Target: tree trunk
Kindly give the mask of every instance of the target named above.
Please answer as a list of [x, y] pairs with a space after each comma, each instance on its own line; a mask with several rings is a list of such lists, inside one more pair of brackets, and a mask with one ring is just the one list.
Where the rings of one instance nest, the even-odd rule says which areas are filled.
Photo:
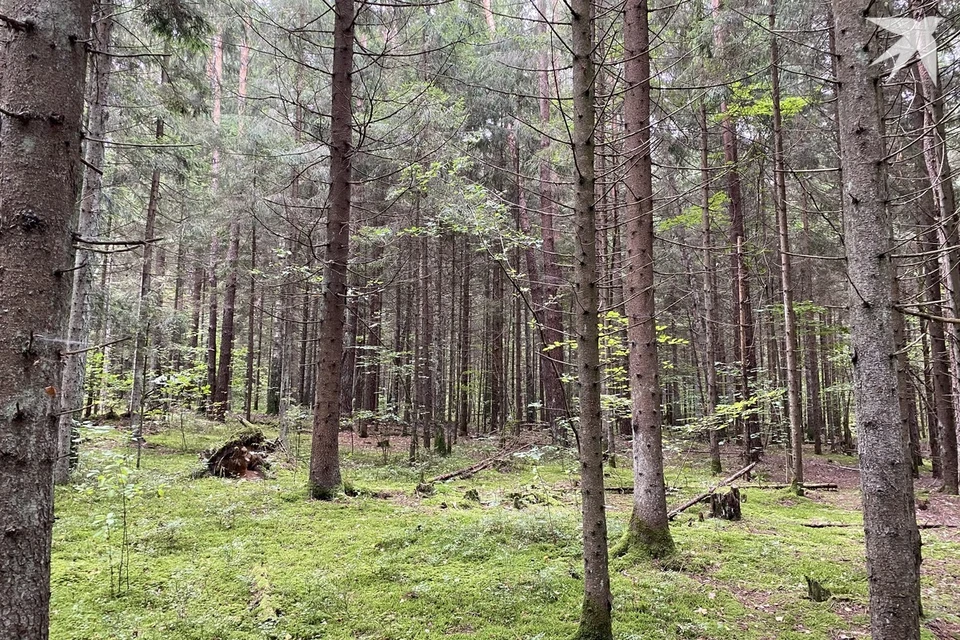
[[604, 502], [600, 385], [601, 379], [599, 349], [599, 303], [595, 211], [595, 158], [594, 137], [596, 124], [595, 101], [596, 76], [594, 63], [593, 8], [591, 0], [573, 0], [570, 4], [572, 27], [573, 81], [573, 122], [572, 139], [576, 189], [574, 203], [574, 219], [576, 230], [574, 315], [576, 319], [580, 422], [580, 453], [584, 562], [584, 596], [579, 629], [575, 637], [585, 640], [612, 640], [611, 608], [612, 600], [609, 581], [606, 516]]
[[[957, 210], [952, 170], [947, 149], [943, 95], [922, 64], [917, 66], [923, 98], [924, 128], [923, 139], [923, 153], [939, 219], [936, 226], [940, 248], [940, 266], [943, 292], [947, 301], [943, 308], [947, 316], [954, 319], [960, 319], [960, 225], [960, 214]], [[955, 323], [949, 323], [946, 328], [947, 346], [950, 356], [953, 407], [955, 414], [960, 411], [960, 345], [960, 327]], [[938, 15], [939, 0], [913, 0], [911, 5], [917, 18]], [[956, 494], [958, 485], [957, 470], [953, 470], [949, 483], [945, 479], [944, 492]], [[950, 447], [957, 449], [956, 436]], [[950, 473], [944, 468], [945, 476]]]
[[214, 233], [211, 240], [207, 273], [208, 315], [206, 354], [206, 363], [208, 394], [205, 410], [208, 414], [213, 412], [214, 400], [217, 396], [217, 343], [218, 321], [218, 298], [217, 294], [218, 284], [217, 272], [220, 247], [218, 234]]
[[335, 0], [330, 146], [330, 187], [323, 275], [323, 309], [317, 338], [319, 345], [309, 485], [312, 497], [322, 499], [331, 499], [341, 484], [338, 443], [340, 411], [339, 397], [340, 393], [347, 269], [351, 207], [352, 103], [352, 81], [354, 34], [354, 0]]
[[898, 403], [891, 293], [891, 228], [885, 172], [880, 71], [869, 64], [879, 55], [876, 27], [866, 21], [874, 12], [873, 3], [833, 0], [837, 49], [841, 153], [843, 173], [844, 235], [850, 285], [849, 310], [863, 504], [872, 636], [874, 640], [919, 640], [920, 599], [920, 540], [916, 522], [909, 454]]
[[220, 350], [216, 385], [213, 400], [214, 418], [219, 421], [224, 421], [226, 412], [229, 408], [232, 376], [232, 355], [235, 333], [234, 328], [238, 273], [239, 240], [240, 236], [239, 223], [235, 218], [231, 223], [227, 256], [227, 276], [224, 292], [222, 321], [220, 331]]
[[[130, 401], [130, 410], [132, 434], [137, 447], [136, 467], [139, 468], [142, 442], [144, 399], [146, 392], [146, 384], [148, 357], [147, 349], [152, 321], [152, 303], [150, 299], [153, 262], [153, 242], [146, 242], [143, 247], [138, 304], [135, 345], [133, 357], [132, 387]], [[157, 166], [153, 171], [146, 215], [144, 238], [150, 240], [155, 237], [155, 227], [158, 207], [160, 180], [160, 170]], [[163, 120], [157, 119], [157, 140], [161, 140], [163, 133]]]
[[647, 0], [631, 0], [627, 3], [624, 21], [624, 72], [626, 84], [624, 99], [624, 123], [626, 131], [624, 154], [627, 160], [625, 213], [627, 217], [625, 304], [628, 325], [629, 365], [634, 486], [632, 511], [628, 531], [618, 550], [621, 554], [636, 547], [643, 553], [655, 557], [665, 556], [674, 549], [667, 516], [662, 453], [661, 392], [658, 371], [657, 338], [654, 281], [652, 157], [650, 123], [650, 62]]
[[[806, 392], [806, 409], [805, 414], [808, 427], [808, 432], [812, 432], [814, 443], [814, 453], [818, 455], [822, 454], [822, 443], [824, 427], [819, 361], [816, 311], [807, 311], [805, 320], [804, 345], [804, 361]], [[803, 253], [809, 256], [812, 252], [810, 240], [809, 213], [806, 198], [801, 210]], [[802, 270], [801, 280], [807, 296], [812, 303], [814, 296], [812, 259], [807, 258]]]
[[[719, 391], [717, 375], [717, 341], [718, 333], [716, 313], [717, 302], [716, 295], [715, 262], [713, 256], [711, 231], [709, 150], [709, 139], [707, 110], [705, 101], [701, 101], [700, 117], [701, 121], [701, 170], [702, 192], [701, 204], [702, 212], [702, 234], [704, 273], [703, 287], [706, 352], [706, 396], [705, 417], [713, 415], [719, 402]], [[719, 429], [713, 427], [709, 428], [709, 446], [711, 461], [711, 471], [715, 476], [722, 472], [719, 441]]]
[[769, 28], [771, 35], [771, 74], [774, 151], [774, 199], [777, 218], [780, 256], [782, 301], [784, 309], [784, 345], [787, 387], [787, 403], [791, 440], [789, 451], [791, 460], [791, 483], [799, 493], [803, 482], [803, 448], [804, 435], [801, 415], [800, 374], [797, 358], [797, 342], [796, 316], [793, 304], [793, 293], [786, 190], [786, 172], [783, 145], [782, 116], [780, 107], [779, 44], [776, 32], [775, 0], [770, 0]]
[[53, 519], [53, 465], [58, 456], [57, 415], [61, 407], [56, 397], [61, 376], [60, 351], [66, 351], [58, 339], [66, 329], [70, 290], [62, 273], [72, 266], [70, 226], [80, 179], [80, 124], [83, 107], [86, 54], [85, 42], [90, 29], [93, 0], [2, 0], [0, 12], [16, 21], [0, 24], [5, 32], [0, 55], [0, 103], [6, 111], [0, 115], [0, 220], [4, 220], [0, 241], [0, 459], [0, 503], [3, 513], [3, 537], [0, 546], [0, 637], [21, 640], [46, 640], [49, 631], [50, 560]]
[[[564, 364], [563, 343], [563, 319], [558, 287], [563, 282], [556, 247], [556, 231], [554, 226], [558, 208], [553, 191], [555, 174], [550, 157], [551, 139], [548, 133], [551, 119], [551, 82], [552, 60], [550, 52], [544, 52], [540, 57], [538, 81], [540, 123], [543, 133], [540, 138], [539, 185], [543, 266], [543, 290], [542, 331], [545, 348], [541, 354], [541, 365], [544, 395], [544, 419], [548, 424], [554, 444], [566, 444], [566, 428], [564, 424], [569, 417], [562, 380]], [[548, 33], [547, 20], [552, 19], [552, 11], [547, 0], [540, 0], [540, 13], [547, 18], [537, 26], [543, 36]]]
[[251, 260], [249, 277], [247, 343], [244, 403], [244, 414], [247, 421], [251, 421], [252, 407], [255, 403], [253, 399], [255, 394], [254, 387], [254, 368], [256, 321], [255, 323], [256, 301], [256, 279], [255, 275], [257, 254], [256, 233], [256, 221], [254, 220], [251, 227]]
[[[92, 312], [92, 298], [95, 273], [100, 262], [98, 253], [79, 248], [75, 255], [72, 292], [67, 337], [67, 352], [81, 352], [63, 356], [63, 375], [61, 383], [60, 410], [58, 429], [59, 452], [54, 468], [54, 483], [65, 485], [76, 462], [76, 449], [74, 445], [74, 427], [83, 405], [87, 355], [84, 350], [88, 345]], [[97, 3], [97, 16], [92, 33], [94, 49], [103, 53], [91, 53], [90, 80], [87, 89], [88, 116], [85, 161], [79, 219], [76, 232], [81, 238], [96, 239], [99, 233], [102, 192], [101, 188], [104, 145], [100, 140], [105, 139], [109, 114], [107, 105], [111, 65], [110, 50], [113, 25], [113, 6], [106, 0]]]
[[459, 422], [458, 431], [460, 436], [465, 437], [469, 436], [470, 408], [469, 396], [470, 392], [471, 345], [472, 341], [470, 327], [472, 266], [473, 258], [471, 253], [469, 237], [465, 237], [463, 242], [464, 270], [461, 298], [462, 304], [460, 318], [460, 328], [461, 340], [459, 374], [460, 390], [458, 418]]

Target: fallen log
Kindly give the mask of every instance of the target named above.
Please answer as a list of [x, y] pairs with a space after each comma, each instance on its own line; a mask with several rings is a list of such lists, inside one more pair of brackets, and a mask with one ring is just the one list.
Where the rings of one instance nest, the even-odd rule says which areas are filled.
[[[747, 484], [745, 485], [739, 485], [739, 489], [784, 489], [789, 488], [793, 485], [785, 484]], [[805, 489], [814, 490], [839, 490], [838, 484], [833, 483], [805, 483], [800, 486]], [[627, 494], [633, 492], [633, 486], [607, 486], [604, 491], [614, 493]], [[688, 488], [681, 486], [675, 487], [667, 487], [667, 491], [675, 491]]]
[[[837, 484], [833, 483], [803, 483], [799, 485], [802, 489], [817, 490], [838, 490], [839, 488]], [[748, 485], [740, 485], [741, 489], [747, 488], [756, 489], [785, 489], [790, 488], [794, 485], [786, 484], [750, 484]]]
[[738, 478], [748, 473], [755, 467], [757, 463], [753, 462], [725, 479], [715, 486], [678, 507], [668, 513], [668, 520], [671, 520], [687, 509], [710, 497], [714, 492], [732, 482]]
[[502, 450], [495, 455], [472, 465], [461, 469], [436, 476], [430, 479], [429, 483], [441, 482], [459, 477], [464, 478], [468, 478], [485, 469], [491, 466], [495, 463], [507, 457], [524, 450], [530, 448], [531, 445], [525, 445]]
[[[859, 523], [828, 523], [814, 522], [812, 523], [801, 523], [801, 526], [812, 528], [835, 528], [858, 527], [864, 526]], [[942, 523], [918, 523], [918, 529], [922, 530], [943, 528], [950, 529], [960, 529], [960, 524]]]

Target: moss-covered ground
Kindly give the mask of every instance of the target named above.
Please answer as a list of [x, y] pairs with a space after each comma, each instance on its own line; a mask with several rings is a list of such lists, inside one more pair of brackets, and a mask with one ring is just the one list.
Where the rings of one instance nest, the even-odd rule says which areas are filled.
[[[224, 640], [350, 638], [388, 639], [439, 638], [540, 639], [569, 638], [575, 632], [581, 607], [582, 571], [576, 462], [568, 452], [539, 447], [468, 479], [437, 483], [431, 496], [415, 491], [421, 480], [484, 458], [500, 448], [497, 439], [480, 439], [458, 444], [449, 458], [432, 457], [414, 468], [396, 437], [387, 464], [374, 439], [362, 442], [345, 433], [342, 444], [344, 478], [350, 493], [327, 503], [306, 499], [307, 435], [302, 436], [300, 462], [275, 463], [266, 481], [242, 481], [192, 477], [201, 450], [225, 441], [236, 427], [191, 419], [149, 436], [139, 472], [122, 430], [85, 430], [82, 460], [74, 485], [57, 489], [52, 578], [52, 639], [57, 640], [142, 639]], [[801, 498], [784, 491], [746, 488], [742, 522], [701, 519], [698, 507], [683, 513], [671, 527], [678, 553], [660, 562], [615, 559], [611, 563], [615, 637], [622, 639], [697, 638], [718, 639], [866, 638], [866, 575], [857, 490], [850, 484], [837, 492], [809, 492]], [[925, 638], [950, 637], [960, 622], [960, 532], [956, 529], [923, 530]], [[679, 444], [668, 458], [669, 503], [677, 504], [711, 484], [708, 459]], [[611, 545], [623, 534], [630, 511], [630, 495], [608, 494]], [[806, 576], [815, 579], [835, 595], [823, 603], [807, 599]], [[956, 513], [956, 501], [925, 493], [932, 514]], [[825, 455], [812, 464], [854, 467], [852, 458]], [[609, 485], [629, 485], [629, 468], [610, 469]], [[854, 525], [846, 527], [808, 528], [813, 522]], [[735, 456], [725, 456], [727, 471], [738, 467]], [[775, 461], [765, 470], [773, 481]]]

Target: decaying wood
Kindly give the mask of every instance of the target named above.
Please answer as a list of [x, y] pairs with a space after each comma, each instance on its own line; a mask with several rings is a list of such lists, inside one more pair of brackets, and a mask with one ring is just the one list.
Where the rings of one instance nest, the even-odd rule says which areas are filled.
[[[841, 523], [819, 522], [813, 522], [811, 523], [802, 523], [801, 526], [812, 528], [835, 528], [858, 527], [864, 526], [859, 523]], [[918, 529], [937, 529], [941, 528], [952, 529], [959, 529], [960, 525], [948, 523], [917, 523]]]
[[[812, 490], [838, 490], [839, 488], [836, 483], [803, 483], [799, 485], [802, 489]], [[750, 484], [748, 485], [740, 485], [739, 488], [764, 489], [785, 489], [793, 487], [789, 484]]]
[[507, 449], [502, 450], [493, 456], [483, 460], [471, 466], [447, 473], [439, 475], [429, 480], [430, 483], [442, 482], [448, 480], [460, 477], [466, 479], [487, 468], [495, 463], [515, 454], [530, 448], [531, 445], [524, 445], [524, 446]]
[[264, 470], [270, 467], [267, 461], [268, 454], [276, 450], [276, 443], [267, 441], [260, 429], [254, 429], [237, 435], [237, 436], [217, 449], [204, 452], [204, 460], [207, 474], [222, 477], [264, 477]]
[[[737, 486], [741, 489], [758, 489], [777, 490], [789, 488], [793, 485], [785, 484], [746, 484]], [[801, 488], [810, 490], [839, 490], [839, 486], [835, 483], [805, 483], [801, 485]], [[605, 491], [613, 493], [630, 494], [633, 492], [633, 486], [606, 486]], [[683, 486], [674, 486], [672, 487], [667, 487], [667, 491], [673, 491], [682, 490], [688, 488]]]
[[671, 511], [667, 518], [671, 520], [687, 509], [700, 502], [706, 499], [719, 489], [751, 471], [756, 466], [757, 462], [753, 462], [726, 478], [718, 484], [707, 491], [699, 495]]
[[714, 493], [710, 496], [711, 510], [711, 517], [734, 521], [739, 521], [741, 518], [741, 497], [738, 487], [732, 487], [730, 491], [725, 494]]

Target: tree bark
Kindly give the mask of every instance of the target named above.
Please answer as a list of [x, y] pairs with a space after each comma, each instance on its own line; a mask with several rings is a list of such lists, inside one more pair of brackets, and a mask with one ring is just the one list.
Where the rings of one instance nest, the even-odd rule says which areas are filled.
[[[543, 381], [544, 420], [548, 423], [554, 444], [567, 442], [565, 422], [569, 417], [562, 380], [564, 364], [563, 340], [563, 319], [558, 287], [563, 282], [557, 254], [555, 222], [558, 209], [553, 190], [555, 174], [551, 160], [551, 139], [548, 133], [551, 119], [551, 97], [550, 75], [553, 69], [550, 52], [545, 50], [540, 57], [538, 76], [539, 110], [540, 122], [543, 132], [540, 139], [539, 174], [539, 185], [543, 271], [543, 284], [542, 331], [545, 347], [541, 354], [541, 369]], [[548, 0], [540, 0], [539, 9], [544, 19], [537, 27], [544, 38], [548, 32], [547, 20], [553, 19]]]
[[791, 462], [791, 484], [802, 494], [803, 472], [803, 445], [804, 437], [801, 413], [800, 373], [797, 358], [797, 342], [796, 316], [793, 304], [792, 272], [786, 190], [786, 172], [783, 146], [782, 115], [780, 105], [779, 44], [776, 32], [776, 0], [770, 0], [769, 28], [771, 35], [771, 84], [774, 150], [774, 198], [778, 229], [780, 255], [782, 303], [784, 308], [784, 343], [787, 389], [787, 403], [791, 440], [789, 451]]
[[[701, 169], [702, 195], [701, 199], [702, 217], [702, 234], [704, 273], [703, 287], [706, 352], [706, 396], [705, 416], [713, 416], [719, 401], [719, 389], [717, 375], [717, 365], [718, 361], [717, 346], [718, 331], [716, 314], [717, 302], [715, 271], [715, 263], [713, 255], [711, 231], [709, 149], [709, 135], [706, 103], [702, 100], [700, 109], [701, 127]], [[709, 448], [711, 460], [711, 473], [718, 476], [722, 471], [719, 441], [719, 429], [709, 428]]]
[[213, 399], [214, 419], [223, 422], [230, 405], [230, 396], [232, 376], [232, 354], [235, 335], [235, 312], [237, 292], [239, 248], [240, 236], [239, 222], [235, 218], [230, 224], [229, 242], [227, 253], [227, 277], [224, 290], [223, 309], [223, 314], [221, 326], [219, 363], [217, 369], [217, 379]]
[[572, 0], [570, 4], [572, 26], [573, 82], [573, 120], [572, 139], [576, 189], [574, 203], [574, 219], [576, 230], [575, 262], [576, 266], [574, 314], [576, 318], [580, 422], [580, 454], [584, 560], [584, 596], [579, 629], [575, 637], [585, 640], [612, 640], [611, 608], [612, 604], [609, 579], [606, 518], [604, 500], [602, 446], [602, 421], [600, 396], [599, 305], [595, 210], [595, 155], [594, 138], [596, 126], [593, 7], [591, 0]]
[[207, 273], [208, 314], [207, 323], [207, 340], [205, 352], [206, 356], [206, 374], [208, 390], [206, 400], [205, 413], [212, 414], [214, 406], [214, 400], [217, 396], [217, 343], [218, 321], [218, 277], [217, 272], [220, 248], [219, 237], [215, 232], [211, 240]]
[[317, 371], [309, 484], [311, 495], [319, 499], [330, 499], [341, 485], [338, 442], [340, 411], [339, 400], [343, 346], [344, 319], [351, 208], [352, 86], [354, 32], [354, 0], [334, 0], [334, 46], [332, 72], [330, 168], [331, 181], [328, 199], [329, 203], [323, 275], [323, 310], [317, 337], [319, 354]]
[[[957, 247], [960, 242], [960, 213], [957, 209], [952, 170], [947, 149], [943, 96], [938, 86], [929, 75], [924, 65], [917, 65], [924, 117], [923, 153], [939, 220], [936, 226], [940, 251], [940, 266], [943, 292], [947, 301], [943, 308], [948, 318], [960, 319], [960, 251]], [[960, 421], [960, 325], [954, 323], [947, 323], [945, 332], [947, 339], [946, 344], [950, 357], [952, 405], [955, 413], [954, 422]], [[916, 17], [921, 18], [938, 14], [940, 0], [914, 0], [911, 4]], [[944, 492], [956, 494], [958, 482], [957, 470], [948, 471], [945, 467], [944, 474], [953, 476], [948, 482], [945, 477]], [[950, 445], [955, 451], [958, 446], [955, 435]]]
[[874, 26], [866, 20], [875, 13], [873, 2], [833, 0], [838, 61], [839, 103], [845, 244], [848, 265], [850, 329], [867, 562], [872, 636], [874, 640], [919, 640], [920, 590], [919, 586], [920, 540], [916, 522], [909, 454], [898, 403], [891, 293], [891, 228], [885, 172], [880, 68], [869, 64], [880, 54]]
[[0, 214], [3, 230], [0, 234], [0, 505], [4, 530], [0, 547], [0, 637], [21, 640], [46, 640], [49, 631], [50, 561], [53, 514], [53, 465], [58, 456], [57, 423], [61, 344], [67, 325], [69, 296], [68, 279], [58, 274], [72, 265], [70, 226], [81, 177], [80, 121], [83, 108], [87, 37], [90, 29], [93, 0], [0, 0], [0, 12], [26, 25], [16, 29], [5, 24], [4, 46], [0, 48], [0, 103], [6, 111], [0, 115]]
[[[109, 55], [113, 25], [113, 6], [108, 0], [101, 0], [97, 6], [92, 35], [94, 49], [102, 53], [92, 53], [86, 99], [88, 105], [87, 126], [88, 138], [85, 151], [85, 165], [77, 233], [82, 238], [97, 238], [99, 234], [102, 193], [102, 169], [104, 158], [104, 144], [100, 141], [105, 139], [109, 114], [107, 104], [111, 65]], [[76, 461], [74, 434], [77, 412], [83, 404], [86, 373], [87, 352], [64, 356], [60, 400], [60, 414], [58, 428], [59, 452], [54, 468], [54, 483], [66, 484]], [[98, 252], [84, 251], [81, 246], [76, 252], [74, 263], [73, 284], [67, 335], [68, 351], [81, 351], [88, 346], [93, 305], [92, 298], [95, 273], [100, 262]]]
[[674, 547], [668, 524], [663, 470], [661, 392], [658, 370], [657, 337], [654, 281], [652, 156], [650, 122], [651, 101], [648, 0], [631, 0], [627, 3], [624, 21], [624, 72], [626, 84], [624, 99], [625, 155], [627, 163], [625, 209], [627, 220], [625, 295], [625, 306], [628, 323], [629, 365], [634, 486], [632, 514], [626, 536], [618, 549], [618, 554], [635, 549], [653, 557], [661, 557], [671, 553]]

